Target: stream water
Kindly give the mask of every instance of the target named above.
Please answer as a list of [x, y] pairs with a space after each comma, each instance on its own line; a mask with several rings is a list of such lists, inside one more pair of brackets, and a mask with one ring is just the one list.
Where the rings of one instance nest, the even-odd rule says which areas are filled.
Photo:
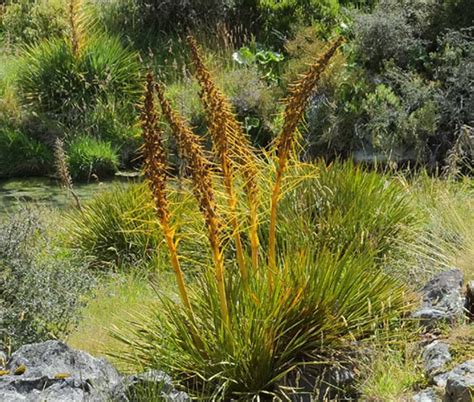
[[[51, 178], [40, 177], [0, 180], [0, 216], [11, 213], [23, 205], [28, 204], [33, 204], [39, 206], [62, 209], [66, 208], [72, 204], [72, 199], [65, 190], [61, 188], [57, 180]], [[75, 183], [74, 188], [81, 201], [85, 201], [91, 198], [100, 191], [110, 189], [115, 183], [127, 180], [116, 178], [112, 180], [98, 183], [97, 182], [85, 183]]]

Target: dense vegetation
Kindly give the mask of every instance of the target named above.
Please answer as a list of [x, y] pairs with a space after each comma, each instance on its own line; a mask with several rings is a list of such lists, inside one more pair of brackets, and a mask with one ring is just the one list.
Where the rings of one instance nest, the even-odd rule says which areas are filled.
[[[119, 0], [111, 1], [9, 0], [0, 3], [0, 179], [34, 176], [56, 176], [72, 200], [67, 211], [28, 207], [0, 219], [0, 349], [11, 350], [24, 343], [58, 337], [98, 355], [108, 355], [125, 371], [159, 369], [170, 373], [181, 389], [205, 400], [247, 400], [289, 396], [301, 375], [319, 375], [326, 367], [356, 365], [360, 374], [358, 386], [364, 397], [375, 400], [401, 400], [424, 381], [417, 368], [419, 355], [406, 352], [418, 325], [407, 318], [417, 299], [416, 292], [430, 274], [455, 264], [472, 278], [474, 249], [474, 196], [472, 176], [474, 153], [474, 10], [470, 0], [172, 0]], [[99, 182], [121, 171], [143, 172], [146, 177], [99, 192], [90, 200], [81, 200], [73, 186], [80, 181]], [[371, 368], [358, 358], [357, 350], [370, 350]], [[386, 385], [385, 371], [393, 372], [394, 380]]]
[[[49, 150], [56, 137], [64, 138], [73, 155], [73, 177], [86, 178], [93, 174], [105, 177], [118, 169], [137, 166], [137, 106], [146, 65], [158, 69], [171, 90], [173, 101], [194, 125], [204, 130], [204, 118], [189, 71], [188, 55], [182, 43], [187, 30], [194, 30], [205, 45], [207, 55], [254, 144], [265, 147], [278, 132], [278, 100], [283, 96], [286, 86], [323, 47], [333, 35], [342, 34], [347, 42], [315, 92], [306, 111], [306, 126], [302, 129], [305, 158], [342, 156], [371, 161], [375, 158], [424, 165], [432, 169], [468, 169], [472, 161], [473, 89], [473, 12], [468, 0], [446, 1], [376, 1], [247, 0], [155, 1], [72, 2], [70, 6], [54, 0], [9, 1], [2, 7], [0, 30], [3, 45], [0, 78], [1, 160], [11, 160], [0, 172], [2, 176], [41, 174], [50, 171], [53, 164]], [[19, 149], [24, 149], [27, 159], [14, 163]]]

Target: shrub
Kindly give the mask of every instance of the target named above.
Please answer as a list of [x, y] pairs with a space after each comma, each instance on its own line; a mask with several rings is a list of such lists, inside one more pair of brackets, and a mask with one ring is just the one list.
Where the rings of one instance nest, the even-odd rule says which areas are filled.
[[413, 71], [404, 71], [390, 63], [386, 63], [382, 74], [373, 79], [363, 68], [342, 68], [324, 82], [307, 111], [308, 121], [308, 131], [304, 136], [306, 143], [306, 153], [309, 158], [316, 156], [326, 157], [339, 156], [345, 157], [354, 156], [359, 160], [373, 162], [377, 159], [382, 162], [389, 159], [400, 162], [425, 163], [434, 160], [440, 151], [435, 145], [439, 135], [442, 112], [439, 88], [436, 83]]
[[48, 228], [40, 217], [40, 211], [23, 210], [0, 223], [0, 316], [2, 324], [0, 331], [0, 340], [3, 349], [16, 348], [26, 343], [37, 342], [64, 336], [73, 329], [79, 318], [78, 310], [82, 303], [82, 297], [93, 284], [93, 280], [84, 269], [84, 261], [79, 262], [59, 248], [48, 235]]
[[433, 146], [438, 148], [438, 159], [444, 158], [446, 154], [455, 150], [456, 145], [463, 133], [463, 126], [474, 126], [474, 97], [471, 89], [474, 78], [473, 66], [474, 62], [474, 28], [458, 31], [452, 31], [447, 33], [439, 38], [439, 47], [437, 52], [433, 54], [434, 76], [441, 86], [437, 99], [440, 105], [440, 130], [434, 140]]
[[437, 100], [437, 92], [433, 84], [425, 82], [422, 77], [414, 73], [405, 73], [397, 69], [389, 69], [384, 73], [388, 84], [380, 84], [376, 86], [374, 92], [368, 94], [361, 104], [364, 113], [360, 137], [364, 138], [366, 143], [375, 150], [382, 153], [390, 158], [423, 162], [427, 160], [430, 155], [430, 139], [436, 135], [440, 118], [439, 107]]
[[73, 178], [84, 179], [88, 180], [93, 176], [100, 178], [104, 178], [114, 174], [118, 169], [119, 163], [119, 159], [116, 151], [109, 142], [98, 140], [88, 136], [79, 136], [70, 143], [68, 149], [68, 162]]
[[[230, 100], [237, 113], [239, 120], [251, 137], [253, 144], [257, 146], [266, 146], [272, 140], [275, 127], [274, 117], [277, 113], [279, 106], [277, 100], [280, 95], [277, 88], [268, 84], [255, 66], [239, 67], [218, 72], [218, 81], [230, 96]], [[167, 93], [174, 107], [182, 113], [199, 134], [206, 133], [206, 117], [199, 99], [197, 83], [187, 79], [182, 82], [173, 84], [168, 87]]]
[[111, 28], [115, 33], [123, 32], [125, 26], [127, 31], [133, 34], [142, 33], [149, 31], [157, 32], [162, 31], [168, 32], [177, 30], [178, 28], [193, 27], [199, 25], [211, 26], [225, 19], [234, 6], [235, 0], [196, 0], [192, 1], [182, 0], [141, 0], [137, 1], [125, 0], [121, 0], [114, 2], [110, 2], [99, 7], [100, 18], [105, 26]]
[[37, 1], [27, 0], [18, 0], [16, 1], [8, 1], [0, 21], [0, 30], [3, 30], [4, 39], [7, 43], [18, 44], [30, 44], [38, 42], [44, 39], [50, 39], [62, 36], [67, 30], [67, 20], [66, 9], [61, 1], [55, 0], [41, 0]]
[[102, 35], [97, 35], [88, 38], [81, 52], [76, 57], [70, 44], [62, 39], [43, 41], [38, 46], [29, 47], [23, 56], [18, 75], [18, 84], [20, 96], [23, 104], [33, 112], [71, 127], [80, 126], [83, 121], [83, 116], [92, 110], [99, 101], [106, 102], [109, 97], [119, 99], [125, 104], [135, 104], [138, 100], [138, 93], [140, 86], [140, 66], [136, 54], [123, 47], [118, 39]]
[[5, 128], [0, 130], [0, 177], [27, 176], [43, 174], [51, 169], [53, 157], [52, 150], [47, 147], [43, 144], [21, 132], [13, 129]]
[[274, 119], [279, 109], [278, 99], [280, 95], [278, 89], [270, 85], [264, 80], [256, 67], [243, 67], [224, 73], [220, 79], [223, 87], [229, 95], [236, 112], [239, 119], [250, 136], [253, 144], [260, 147], [267, 146], [271, 141], [276, 130], [276, 125]]
[[383, 65], [384, 61], [393, 60], [399, 66], [406, 66], [419, 60], [416, 59], [424, 52], [423, 43], [417, 34], [417, 29], [416, 22], [422, 19], [419, 14], [417, 8], [417, 1], [409, 1], [405, 4], [391, 0], [383, 0], [376, 8], [372, 14], [362, 14], [357, 16], [354, 28], [355, 34], [355, 43], [357, 50], [357, 54], [365, 65], [374, 70], [379, 71]]
[[331, 161], [337, 157], [348, 158], [359, 149], [363, 149], [367, 146], [358, 135], [363, 115], [362, 102], [367, 93], [371, 92], [373, 87], [368, 79], [367, 72], [362, 68], [355, 66], [348, 68], [344, 65], [335, 70], [336, 74], [330, 76], [328, 80], [322, 82], [322, 86], [313, 97], [307, 110], [307, 132], [304, 132], [305, 158], [310, 159], [317, 157], [324, 157]]
[[333, 26], [337, 20], [340, 8], [339, 1], [335, 0], [285, 0], [281, 1], [275, 0], [257, 0], [257, 10], [266, 32], [277, 31], [285, 35], [291, 32], [295, 25], [300, 24], [307, 25], [316, 22], [324, 29]]

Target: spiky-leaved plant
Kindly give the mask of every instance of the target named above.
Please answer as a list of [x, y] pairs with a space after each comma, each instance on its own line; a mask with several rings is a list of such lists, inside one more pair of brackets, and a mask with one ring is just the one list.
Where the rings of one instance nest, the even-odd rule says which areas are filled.
[[[119, 357], [130, 363], [167, 370], [181, 383], [207, 400], [254, 400], [285, 394], [284, 379], [299, 367], [317, 367], [359, 340], [373, 334], [382, 326], [395, 324], [406, 307], [405, 288], [396, 279], [385, 274], [371, 250], [359, 252], [358, 237], [341, 249], [333, 250], [324, 243], [316, 244], [298, 230], [279, 230], [288, 237], [282, 244], [276, 270], [276, 258], [260, 261], [259, 275], [249, 275], [246, 286], [241, 286], [242, 273], [233, 268], [235, 264], [231, 257], [224, 259], [223, 233], [227, 223], [218, 215], [211, 165], [204, 152], [199, 140], [182, 117], [174, 111], [165, 96], [162, 86], [156, 83], [155, 87], [163, 114], [171, 128], [190, 171], [195, 197], [205, 220], [214, 260], [195, 278], [189, 293], [194, 316], [196, 333], [189, 330], [189, 311], [184, 304], [177, 304], [169, 299], [162, 299], [165, 308], [150, 316], [141, 317], [132, 324], [134, 337], [116, 333], [116, 337], [132, 349]], [[339, 43], [337, 41], [302, 80], [293, 88], [288, 101], [284, 128], [278, 143], [280, 162], [276, 181], [272, 188], [259, 187], [271, 199], [275, 220], [273, 233], [276, 229], [276, 207], [281, 188], [281, 182], [294, 140], [294, 134], [309, 94]], [[225, 109], [222, 102], [210, 98], [216, 89], [209, 83], [202, 101], [214, 116], [210, 123], [211, 129], [227, 128], [223, 122]], [[228, 131], [222, 150], [213, 147], [218, 158], [221, 151], [233, 158], [232, 132]], [[298, 222], [305, 226], [315, 211], [308, 209], [299, 210]], [[202, 69], [202, 81], [207, 76]], [[224, 263], [230, 267], [224, 271]]]
[[278, 203], [281, 192], [282, 177], [286, 168], [290, 152], [294, 142], [298, 125], [299, 124], [313, 90], [332, 57], [342, 42], [342, 37], [340, 37], [332, 43], [326, 51], [308, 70], [300, 79], [291, 85], [288, 96], [286, 100], [286, 106], [284, 114], [284, 121], [282, 130], [277, 140], [276, 146], [278, 157], [278, 164], [271, 198], [269, 240], [269, 264], [272, 271], [276, 266], [276, 235], [277, 213]]
[[[233, 192], [233, 175], [238, 170], [242, 173], [249, 204], [250, 226], [250, 231], [249, 235], [252, 253], [252, 264], [255, 269], [258, 265], [258, 250], [259, 246], [258, 233], [258, 172], [255, 154], [247, 137], [232, 110], [232, 106], [226, 97], [215, 84], [211, 74], [204, 64], [198, 45], [192, 36], [188, 36], [188, 44], [190, 49], [196, 77], [200, 84], [202, 90], [200, 96], [206, 112], [209, 124], [209, 131], [212, 137], [215, 148], [220, 159], [224, 177], [226, 189], [229, 195], [229, 200], [231, 211], [235, 210], [236, 201]], [[244, 281], [247, 276], [237, 222], [234, 212], [232, 217], [236, 244], [238, 261]]]
[[225, 285], [224, 266], [224, 258], [222, 244], [222, 222], [218, 213], [213, 186], [210, 164], [204, 153], [199, 137], [195, 135], [184, 119], [176, 112], [172, 108], [164, 93], [163, 89], [160, 84], [156, 84], [155, 87], [159, 100], [163, 114], [171, 127], [181, 153], [187, 162], [189, 166], [193, 182], [193, 190], [200, 209], [204, 217], [208, 231], [208, 235], [215, 267], [215, 275], [219, 292], [219, 301], [222, 321], [227, 328], [230, 322]]
[[143, 138], [144, 139], [143, 152], [145, 167], [145, 171], [155, 204], [155, 209], [161, 225], [171, 257], [171, 263], [174, 270], [177, 281], [180, 296], [183, 304], [188, 310], [191, 318], [192, 316], [192, 309], [187, 292], [183, 273], [179, 261], [176, 244], [174, 237], [174, 231], [170, 224], [170, 218], [168, 204], [168, 200], [166, 194], [167, 170], [167, 164], [166, 157], [162, 142], [163, 134], [158, 125], [158, 121], [155, 110], [154, 97], [154, 81], [152, 73], [148, 71], [145, 95], [141, 117]]

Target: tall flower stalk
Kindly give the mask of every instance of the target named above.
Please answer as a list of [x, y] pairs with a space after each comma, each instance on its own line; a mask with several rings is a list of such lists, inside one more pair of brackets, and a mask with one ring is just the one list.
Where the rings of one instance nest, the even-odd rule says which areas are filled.
[[144, 103], [141, 115], [142, 133], [144, 141], [143, 151], [145, 171], [148, 181], [149, 186], [152, 192], [156, 211], [160, 222], [171, 257], [171, 262], [177, 281], [180, 297], [183, 304], [189, 313], [191, 318], [193, 317], [192, 307], [187, 292], [183, 272], [180, 265], [174, 234], [174, 230], [171, 226], [170, 222], [169, 205], [166, 193], [167, 175], [167, 162], [162, 140], [163, 134], [158, 125], [158, 121], [155, 109], [154, 98], [154, 87], [155, 85], [152, 73], [150, 71], [147, 75], [146, 89]]
[[206, 112], [209, 124], [209, 131], [212, 138], [216, 153], [219, 157], [224, 178], [224, 182], [228, 195], [231, 214], [231, 222], [234, 232], [238, 263], [243, 281], [247, 282], [248, 272], [244, 263], [243, 250], [235, 209], [237, 202], [233, 188], [233, 177], [238, 166], [244, 178], [246, 194], [248, 198], [250, 217], [250, 228], [249, 233], [252, 255], [252, 264], [255, 269], [258, 265], [258, 250], [259, 246], [258, 233], [258, 201], [257, 182], [258, 172], [254, 153], [248, 138], [244, 133], [232, 110], [230, 102], [215, 84], [211, 74], [205, 65], [198, 46], [193, 36], [188, 36], [188, 44], [195, 69], [195, 75], [202, 89], [200, 96]]
[[82, 207], [78, 196], [74, 190], [73, 186], [72, 177], [71, 177], [66, 153], [64, 149], [64, 145], [63, 141], [59, 138], [57, 138], [54, 145], [54, 151], [56, 170], [61, 182], [61, 184], [73, 198], [77, 207], [79, 211], [82, 211]]
[[82, 0], [69, 0], [69, 20], [71, 40], [71, 45], [74, 56], [76, 57], [79, 55], [82, 45], [83, 40], [82, 23], [82, 13], [81, 15]]
[[338, 37], [329, 47], [317, 61], [309, 67], [308, 71], [304, 74], [291, 86], [286, 102], [283, 127], [277, 141], [278, 162], [275, 181], [273, 187], [271, 199], [270, 216], [269, 241], [269, 265], [271, 270], [276, 269], [276, 230], [278, 203], [281, 195], [281, 190], [282, 178], [287, 166], [289, 155], [295, 140], [295, 136], [298, 125], [301, 119], [313, 90], [332, 57], [342, 42], [342, 38]]
[[222, 222], [217, 212], [217, 208], [211, 175], [210, 164], [205, 155], [199, 139], [193, 132], [183, 118], [176, 112], [172, 108], [169, 102], [165, 97], [163, 89], [159, 84], [155, 84], [155, 88], [159, 99], [163, 114], [167, 120], [177, 141], [178, 146], [189, 166], [193, 184], [193, 190], [208, 230], [208, 236], [211, 248], [215, 270], [215, 274], [219, 295], [219, 299], [221, 314], [221, 318], [227, 329], [230, 321], [225, 285], [224, 266], [224, 258], [222, 244]]

